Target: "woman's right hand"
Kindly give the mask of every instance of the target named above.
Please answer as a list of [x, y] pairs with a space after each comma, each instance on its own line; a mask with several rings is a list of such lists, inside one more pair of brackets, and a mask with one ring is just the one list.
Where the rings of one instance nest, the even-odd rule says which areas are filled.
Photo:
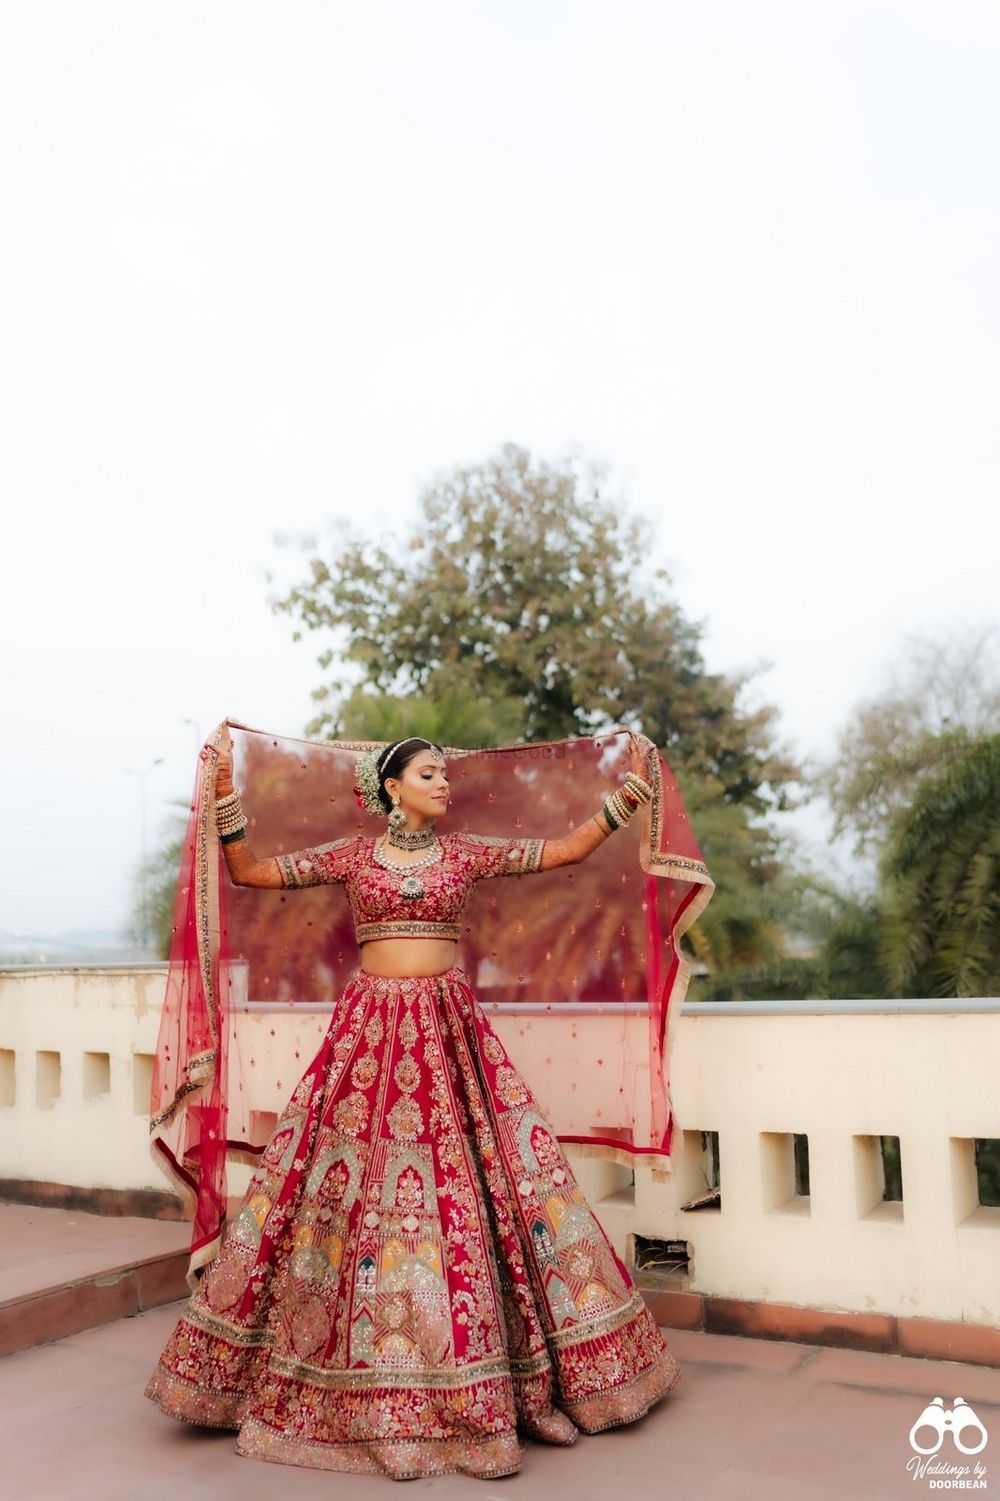
[[232, 779], [233, 767], [232, 754], [224, 749], [220, 749], [215, 774], [215, 791], [217, 799], [225, 796], [233, 791], [233, 783]]

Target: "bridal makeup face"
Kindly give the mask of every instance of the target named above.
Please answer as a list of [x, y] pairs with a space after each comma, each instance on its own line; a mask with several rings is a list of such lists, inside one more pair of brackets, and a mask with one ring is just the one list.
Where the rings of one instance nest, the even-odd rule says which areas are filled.
[[393, 791], [389, 783], [397, 784], [402, 807], [406, 813], [426, 818], [436, 818], [446, 811], [450, 795], [449, 790], [447, 766], [435, 752], [422, 750], [406, 765], [400, 778], [389, 778], [386, 790]]

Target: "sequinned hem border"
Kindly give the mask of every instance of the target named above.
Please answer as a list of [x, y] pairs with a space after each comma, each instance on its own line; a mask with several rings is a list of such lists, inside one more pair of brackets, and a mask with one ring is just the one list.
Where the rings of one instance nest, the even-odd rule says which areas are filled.
[[326, 1445], [312, 1441], [291, 1439], [275, 1433], [256, 1419], [250, 1419], [241, 1429], [236, 1445], [236, 1453], [245, 1457], [312, 1468], [359, 1473], [378, 1473], [400, 1481], [456, 1472], [485, 1479], [516, 1473], [521, 1469], [525, 1447], [514, 1432], [477, 1442], [459, 1439], [404, 1439], [370, 1440], [353, 1444]]
[[669, 1350], [665, 1350], [662, 1359], [628, 1385], [611, 1392], [601, 1392], [577, 1401], [562, 1400], [560, 1406], [578, 1427], [588, 1434], [593, 1434], [638, 1420], [671, 1391], [684, 1373]]
[[186, 1384], [158, 1365], [144, 1388], [144, 1396], [153, 1401], [165, 1414], [179, 1422], [194, 1426], [239, 1431], [242, 1419], [233, 1415], [233, 1400], [230, 1394], [216, 1393], [213, 1400], [218, 1404], [206, 1414], [204, 1410], [207, 1398], [203, 1389], [196, 1389], [203, 1409], [198, 1415], [185, 1405], [183, 1399], [192, 1389]]
[[[236, 1453], [242, 1457], [348, 1473], [381, 1473], [400, 1480], [450, 1473], [464, 1473], [476, 1478], [490, 1478], [519, 1472], [526, 1447], [515, 1432], [479, 1442], [453, 1439], [427, 1440], [370, 1440], [353, 1444], [328, 1445], [278, 1434], [254, 1417], [243, 1421], [222, 1415], [223, 1404], [231, 1410], [231, 1400], [220, 1395], [217, 1421], [205, 1416], [185, 1417], [181, 1421], [237, 1432]], [[668, 1350], [657, 1364], [626, 1387], [557, 1407], [585, 1434], [594, 1434], [639, 1420], [671, 1391], [684, 1373]], [[185, 1385], [158, 1368], [144, 1391], [170, 1417], [177, 1418], [175, 1390]]]
[[[351, 1444], [324, 1444], [278, 1434], [257, 1419], [232, 1417], [232, 1399], [219, 1393], [217, 1410], [209, 1415], [179, 1415], [178, 1402], [186, 1391], [185, 1383], [157, 1367], [143, 1393], [174, 1419], [197, 1426], [237, 1432], [236, 1452], [239, 1456], [312, 1468], [353, 1473], [380, 1473], [399, 1480], [448, 1473], [465, 1473], [478, 1478], [491, 1478], [520, 1471], [525, 1447], [514, 1432], [478, 1441], [462, 1439], [409, 1439], [369, 1440]], [[404, 1462], [394, 1463], [393, 1456]]]

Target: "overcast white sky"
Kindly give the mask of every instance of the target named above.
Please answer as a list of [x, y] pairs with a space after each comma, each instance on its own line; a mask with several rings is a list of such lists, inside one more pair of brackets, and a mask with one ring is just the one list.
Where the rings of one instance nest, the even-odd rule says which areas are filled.
[[115, 926], [126, 917], [140, 834], [138, 769], [164, 758], [146, 777], [150, 840], [170, 798], [190, 795], [197, 744], [223, 716], [297, 735], [311, 714], [318, 638], [293, 644], [290, 622], [267, 608], [266, 568], [291, 579], [301, 566], [273, 537], [346, 515], [384, 531], [406, 526], [420, 485], [440, 470], [483, 459], [508, 439], [554, 461], [571, 447], [606, 463], [633, 509], [658, 518], [658, 555], [688, 616], [706, 621], [705, 654], [712, 670], [771, 662], [753, 692], [780, 705], [785, 738], [800, 755], [824, 754], [858, 697], [874, 689], [905, 635], [997, 619], [1000, 12], [994, 3], [661, 3], [519, 0], [406, 3], [5, 3], [0, 11], [0, 371], [5, 801], [0, 931]]

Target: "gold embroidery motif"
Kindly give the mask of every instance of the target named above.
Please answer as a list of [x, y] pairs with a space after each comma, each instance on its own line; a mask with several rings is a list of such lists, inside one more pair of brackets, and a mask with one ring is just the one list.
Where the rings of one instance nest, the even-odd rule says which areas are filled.
[[461, 838], [482, 848], [493, 848], [500, 849], [508, 847], [505, 866], [494, 873], [501, 875], [523, 874], [538, 871], [545, 843], [545, 839], [537, 838], [522, 839], [509, 836], [498, 836], [470, 833], [464, 833]]
[[330, 853], [357, 844], [357, 836], [342, 836], [306, 851], [279, 854], [274, 857], [280, 869], [284, 886], [291, 889], [306, 887], [324, 883], [328, 878], [328, 870], [322, 857]]

